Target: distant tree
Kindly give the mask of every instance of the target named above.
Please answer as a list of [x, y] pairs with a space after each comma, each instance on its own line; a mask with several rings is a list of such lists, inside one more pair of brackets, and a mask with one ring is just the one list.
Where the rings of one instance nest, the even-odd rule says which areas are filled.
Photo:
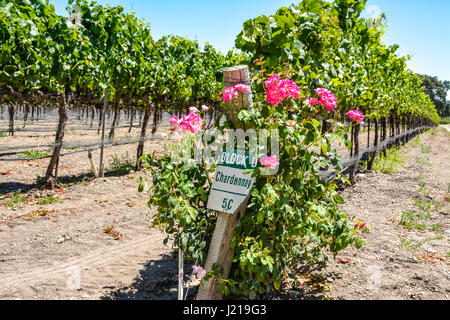
[[430, 97], [434, 103], [436, 107], [438, 114], [442, 117], [446, 117], [450, 116], [450, 101], [447, 101], [447, 93], [450, 88], [450, 81], [440, 81], [437, 77], [433, 77], [426, 75], [420, 75], [423, 82], [423, 86], [425, 87], [425, 91]]

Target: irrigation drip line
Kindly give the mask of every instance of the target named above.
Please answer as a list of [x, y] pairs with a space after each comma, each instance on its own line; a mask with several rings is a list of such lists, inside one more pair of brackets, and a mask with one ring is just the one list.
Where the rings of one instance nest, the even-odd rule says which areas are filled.
[[[137, 139], [132, 141], [120, 142], [106, 144], [105, 143], [104, 148], [106, 148], [124, 145], [133, 144], [142, 141], [144, 142], [149, 141], [160, 140], [164, 140], [164, 138], [160, 136], [160, 137], [143, 138]], [[85, 149], [60, 154], [61, 157], [78, 153], [86, 152], [96, 150], [101, 148], [101, 144], [98, 144], [90, 146], [86, 147], [82, 147]], [[32, 158], [28, 158], [8, 159], [1, 159], [0, 157], [0, 161], [29, 161], [43, 159], [52, 157], [50, 154], [49, 156], [45, 156]]]
[[[360, 150], [358, 156], [347, 156], [342, 160], [342, 164], [343, 170], [341, 170], [341, 173], [346, 173], [350, 167], [360, 162], [361, 159], [372, 153], [382, 151], [386, 147], [405, 136], [416, 132], [421, 130], [425, 130], [431, 128], [430, 126], [423, 126], [417, 128], [408, 130], [394, 136], [387, 137], [385, 140], [379, 142], [377, 146], [373, 144], [368, 147], [364, 148]], [[337, 166], [327, 170], [319, 170], [319, 176], [328, 180], [332, 180], [338, 174], [332, 171], [337, 170]]]
[[[414, 133], [421, 130], [425, 130], [431, 128], [430, 126], [423, 126], [417, 128], [408, 130], [394, 136], [387, 137], [385, 140], [379, 142], [377, 146], [373, 144], [359, 151], [358, 156], [346, 156], [342, 161], [342, 165], [343, 169], [339, 171], [344, 174], [348, 171], [350, 167], [356, 164], [368, 154], [381, 151], [387, 146], [391, 145], [403, 137]], [[150, 138], [143, 138], [135, 139], [124, 142], [109, 143], [104, 146], [106, 148], [117, 146], [132, 144], [139, 142], [143, 142], [157, 140], [165, 140], [161, 135], [158, 138], [154, 136]], [[96, 144], [92, 145], [78, 146], [85, 149], [60, 154], [61, 157], [78, 153], [96, 150], [101, 148], [101, 144]], [[333, 180], [337, 174], [335, 171], [338, 168], [335, 166], [327, 170], [319, 170], [319, 176], [324, 179]], [[26, 146], [13, 147], [5, 149], [0, 147], [0, 150], [29, 149], [33, 148], [52, 147], [56, 146], [58, 144], [48, 144], [50, 145]], [[52, 156], [44, 156], [42, 157], [11, 159], [0, 159], [0, 161], [29, 161], [50, 158]], [[21, 152], [11, 153], [0, 154], [0, 157], [6, 155], [16, 154]], [[65, 147], [69, 147], [69, 145], [65, 145]]]
[[[100, 146], [100, 143], [95, 142], [97, 143], [91, 144], [72, 143], [62, 144], [57, 143], [49, 144], [34, 145], [11, 147], [0, 147], [0, 151], [16, 150], [27, 149], [34, 149], [43, 148], [58, 147], [60, 146], [64, 148], [87, 148], [91, 147]], [[145, 140], [145, 138], [141, 140], [140, 136], [135, 136], [137, 137], [132, 137], [128, 139], [126, 139], [126, 143], [131, 142], [129, 143], [144, 142], [148, 140]], [[0, 153], [0, 157], [4, 155], [6, 155], [2, 153]], [[120, 141], [117, 143], [122, 143], [121, 140], [117, 140]], [[19, 153], [23, 153], [21, 152], [16, 152], [15, 154]]]
[[[0, 151], [18, 150], [25, 149], [50, 148], [48, 147], [60, 147], [58, 146], [69, 148], [86, 147], [97, 146], [98, 144], [89, 145], [84, 144], [74, 143], [70, 143], [64, 144], [66, 143], [61, 144], [53, 143], [51, 144], [47, 144], [29, 145], [25, 145], [10, 147], [11, 146], [5, 147], [0, 147]], [[163, 126], [159, 126], [159, 128], [168, 128], [170, 127]], [[138, 138], [137, 142], [141, 142]], [[143, 140], [144, 143], [147, 140]], [[140, 136], [135, 137], [140, 138]], [[1, 152], [0, 156], [2, 156]]]

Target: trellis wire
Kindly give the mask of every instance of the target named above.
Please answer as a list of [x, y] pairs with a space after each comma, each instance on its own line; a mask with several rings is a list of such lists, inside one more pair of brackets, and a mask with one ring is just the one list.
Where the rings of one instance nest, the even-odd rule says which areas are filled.
[[[426, 130], [432, 127], [427, 126], [423, 126], [417, 128], [408, 130], [394, 136], [387, 137], [385, 140], [379, 142], [377, 146], [373, 144], [368, 147], [364, 148], [360, 151], [358, 156], [349, 156], [345, 157], [342, 161], [343, 171], [348, 170], [349, 167], [358, 163], [366, 154], [381, 151], [388, 145], [394, 142], [402, 137], [406, 135], [412, 134], [416, 132], [422, 130]], [[323, 170], [319, 171], [319, 175], [321, 178], [325, 178], [331, 181], [336, 175], [336, 173], [332, 171], [336, 170], [336, 166], [332, 168], [327, 170]]]
[[[160, 137], [140, 138], [136, 140], [124, 142], [105, 144], [105, 148], [109, 148], [111, 147], [124, 145], [133, 144], [138, 142], [142, 142], [158, 140], [165, 140], [165, 138], [161, 136]], [[65, 156], [73, 154], [95, 150], [99, 149], [101, 148], [101, 144], [95, 144], [97, 145], [83, 146], [86, 149], [71, 152], [63, 153], [59, 156]], [[51, 158], [51, 154], [50, 156], [37, 157], [33, 158], [8, 159], [1, 159], [0, 157], [0, 161], [27, 161], [43, 159], [47, 158]], [[54, 144], [50, 145], [48, 146], [54, 146]], [[2, 154], [0, 154], [1, 158]]]

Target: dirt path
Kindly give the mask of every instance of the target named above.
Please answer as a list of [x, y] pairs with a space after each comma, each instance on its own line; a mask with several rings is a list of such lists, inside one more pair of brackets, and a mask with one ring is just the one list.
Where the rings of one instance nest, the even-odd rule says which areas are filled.
[[[324, 292], [315, 292], [312, 296], [339, 299], [450, 299], [449, 241], [450, 225], [449, 221], [450, 207], [450, 133], [438, 128], [436, 135], [424, 134], [420, 136], [420, 143], [414, 140], [401, 150], [407, 161], [399, 171], [391, 175], [375, 172], [368, 172], [358, 175], [356, 186], [344, 190], [342, 194], [346, 200], [343, 210], [350, 215], [362, 220], [367, 224], [368, 230], [364, 234], [369, 244], [358, 250], [351, 248], [340, 253], [335, 261], [330, 256], [330, 262], [325, 270], [313, 272]], [[410, 212], [425, 214], [425, 220], [416, 220], [424, 230], [414, 227], [409, 228], [399, 224], [403, 213]]]
[[[33, 189], [34, 178], [45, 170], [46, 160], [31, 163], [14, 163], [0, 168], [4, 172], [15, 172], [0, 176], [0, 183], [4, 188], [0, 203], [0, 299], [176, 299], [176, 260], [171, 257], [172, 249], [162, 244], [163, 234], [149, 227], [149, 219], [152, 213], [147, 206], [148, 194], [137, 194], [138, 174], [131, 173], [92, 181], [73, 181], [54, 194]], [[339, 255], [339, 263], [330, 258], [330, 264], [325, 270], [312, 272], [307, 278], [314, 277], [322, 289], [317, 291], [314, 286], [285, 290], [298, 293], [291, 298], [378, 299], [407, 299], [414, 298], [447, 299], [449, 293], [448, 244], [450, 228], [448, 220], [449, 208], [447, 188], [450, 181], [450, 134], [440, 129], [436, 135], [421, 135], [421, 142], [405, 147], [406, 163], [397, 173], [390, 175], [374, 172], [359, 174], [357, 185], [342, 192], [347, 202], [343, 208], [350, 215], [364, 220], [371, 232], [365, 234], [370, 245], [359, 250], [349, 249]], [[403, 212], [412, 210], [419, 211], [415, 205], [414, 196], [425, 202], [434, 201], [426, 222], [426, 231], [406, 228], [398, 224]], [[63, 158], [61, 175], [79, 174], [90, 170], [84, 155]], [[442, 235], [441, 239], [428, 241], [413, 252], [406, 251], [401, 245], [399, 234], [407, 241], [418, 241]], [[18, 187], [27, 188], [22, 202], [8, 204]], [[110, 148], [106, 156], [111, 157], [117, 152], [134, 152], [135, 146]], [[58, 199], [55, 203], [41, 204], [37, 201], [51, 197]], [[162, 149], [158, 144], [148, 144], [146, 152]], [[118, 240], [103, 231], [108, 227], [117, 232]], [[439, 230], [432, 230], [430, 225], [439, 225]], [[187, 264], [185, 275], [192, 269]], [[425, 185], [419, 193], [421, 180]]]
[[[17, 216], [3, 217], [3, 222], [0, 226], [0, 298], [43, 299], [65, 299], [96, 298], [106, 295], [116, 287], [132, 282], [138, 270], [152, 260], [160, 260], [169, 249], [162, 244], [163, 236], [159, 231], [150, 229], [148, 225], [151, 212], [146, 205], [147, 195], [137, 193], [137, 177], [131, 174], [128, 176], [94, 181], [85, 186], [77, 186], [69, 188], [69, 192], [60, 196], [63, 202], [44, 206], [30, 205]], [[103, 231], [111, 225], [117, 233], [118, 241], [113, 236]], [[78, 275], [81, 283], [76, 285]], [[37, 216], [31, 213], [39, 211]]]

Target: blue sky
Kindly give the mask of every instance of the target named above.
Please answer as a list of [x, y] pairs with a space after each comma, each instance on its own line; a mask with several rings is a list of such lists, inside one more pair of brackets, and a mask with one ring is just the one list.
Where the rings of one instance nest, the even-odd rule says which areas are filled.
[[[128, 11], [135, 11], [137, 16], [151, 24], [152, 36], [156, 39], [168, 34], [179, 35], [202, 43], [209, 42], [218, 49], [225, 52], [233, 47], [236, 35], [240, 32], [243, 22], [251, 18], [264, 14], [268, 15], [274, 13], [279, 7], [288, 5], [298, 1], [288, 0], [97, 0], [99, 4], [121, 5]], [[369, 16], [382, 12], [386, 13], [388, 27], [384, 36], [385, 43], [389, 45], [395, 43], [400, 45], [399, 54], [404, 55], [411, 55], [412, 59], [407, 65], [415, 72], [437, 76], [441, 80], [450, 80], [450, 0], [368, 0], [365, 16]], [[67, 0], [50, 0], [55, 6], [58, 14], [66, 15]]]

